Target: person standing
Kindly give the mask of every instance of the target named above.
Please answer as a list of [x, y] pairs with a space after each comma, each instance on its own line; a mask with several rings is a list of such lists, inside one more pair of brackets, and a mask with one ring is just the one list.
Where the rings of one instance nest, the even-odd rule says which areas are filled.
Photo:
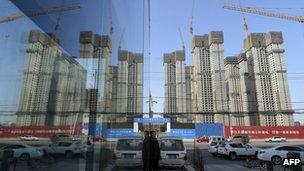
[[150, 169], [148, 170], [153, 171], [158, 171], [159, 167], [159, 160], [161, 160], [160, 149], [158, 141], [156, 137], [156, 133], [155, 131], [151, 131], [150, 134], [151, 138], [149, 139], [151, 139], [150, 146]]
[[143, 171], [149, 171], [150, 159], [150, 136], [148, 131], [145, 131], [144, 133], [144, 137], [142, 149], [142, 157], [143, 167]]

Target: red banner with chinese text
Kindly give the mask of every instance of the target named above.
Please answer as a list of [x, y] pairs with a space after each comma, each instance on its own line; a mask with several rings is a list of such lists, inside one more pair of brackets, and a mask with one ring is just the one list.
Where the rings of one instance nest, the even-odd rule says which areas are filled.
[[16, 127], [8, 126], [0, 126], [0, 138], [20, 137], [21, 136], [28, 135], [32, 135], [38, 137], [49, 137], [55, 134], [65, 134], [76, 135], [80, 135], [81, 131], [81, 126], [77, 125], [78, 126], [14, 126]]
[[230, 137], [228, 136], [235, 135], [246, 134], [252, 139], [263, 139], [268, 138], [272, 136], [280, 136], [289, 139], [304, 139], [304, 126], [225, 126], [223, 132], [225, 137]]

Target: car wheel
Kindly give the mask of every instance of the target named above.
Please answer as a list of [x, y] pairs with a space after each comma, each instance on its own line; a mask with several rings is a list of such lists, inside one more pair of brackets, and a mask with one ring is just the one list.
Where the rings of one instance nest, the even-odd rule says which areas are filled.
[[235, 152], [231, 152], [230, 154], [229, 152], [229, 156], [231, 160], [235, 160], [237, 156]]
[[65, 157], [68, 158], [72, 158], [73, 157], [73, 153], [71, 151], [67, 151], [66, 153], [65, 151]]
[[212, 153], [212, 154], [215, 158], [217, 155], [216, 153]]
[[30, 155], [28, 153], [24, 153], [20, 155], [20, 160], [25, 161], [29, 160], [30, 159]]
[[272, 163], [276, 165], [281, 165], [282, 161], [281, 157], [277, 156], [273, 156], [271, 159]]

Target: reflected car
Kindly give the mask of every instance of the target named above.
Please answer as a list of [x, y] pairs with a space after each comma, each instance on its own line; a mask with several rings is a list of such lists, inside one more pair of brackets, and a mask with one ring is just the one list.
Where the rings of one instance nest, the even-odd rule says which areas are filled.
[[142, 167], [142, 153], [143, 141], [142, 137], [127, 137], [123, 138], [119, 138], [117, 142], [114, 151], [113, 158], [115, 165], [117, 168], [134, 167]]
[[257, 156], [259, 152], [260, 149], [252, 146], [248, 144], [244, 144], [235, 142], [228, 142], [230, 143], [223, 144], [218, 147], [218, 154], [219, 154], [225, 157], [229, 157], [232, 161], [233, 160], [237, 159], [237, 157]]
[[159, 141], [161, 153], [161, 158], [162, 158], [159, 162], [159, 166], [162, 168], [183, 168], [185, 164], [187, 159], [187, 155], [185, 146], [182, 139], [177, 137], [161, 137]]
[[46, 152], [48, 154], [63, 155], [67, 158], [71, 158], [75, 155], [79, 154], [83, 154], [86, 152], [87, 148], [81, 141], [58, 141], [58, 142], [51, 144], [47, 146], [42, 147], [45, 153]]
[[264, 161], [272, 162], [273, 164], [277, 165], [281, 165], [283, 161], [284, 158], [287, 158], [287, 153], [290, 152], [295, 152], [300, 154], [300, 157], [303, 164], [304, 160], [304, 150], [302, 147], [296, 146], [277, 146], [271, 148], [260, 150], [258, 156], [257, 156], [259, 160]]
[[285, 138], [278, 136], [274, 136], [274, 137], [267, 138], [266, 137], [265, 142], [286, 142], [286, 138]]
[[74, 140], [73, 139], [73, 137], [67, 134], [55, 134], [51, 137], [50, 138], [51, 142], [66, 141]]
[[248, 135], [233, 135], [227, 139], [227, 141], [234, 142], [242, 143], [245, 144], [249, 143], [250, 139]]
[[43, 154], [42, 148], [36, 147], [31, 146], [26, 144], [13, 144], [9, 145], [6, 145], [1, 147], [0, 152], [0, 156], [2, 156], [4, 151], [7, 150], [11, 150], [15, 153], [13, 153], [13, 158], [17, 158], [21, 160], [26, 160], [24, 161], [31, 159], [40, 158], [44, 155]]
[[207, 137], [203, 137], [205, 136], [201, 137], [198, 137], [196, 140], [196, 142], [201, 143], [205, 142], [208, 143], [209, 142], [209, 138]]
[[39, 141], [39, 138], [31, 135], [24, 135], [26, 136], [21, 136], [20, 139], [22, 141]]
[[106, 142], [106, 139], [102, 136], [94, 136], [93, 138], [92, 136], [92, 141], [97, 142]]

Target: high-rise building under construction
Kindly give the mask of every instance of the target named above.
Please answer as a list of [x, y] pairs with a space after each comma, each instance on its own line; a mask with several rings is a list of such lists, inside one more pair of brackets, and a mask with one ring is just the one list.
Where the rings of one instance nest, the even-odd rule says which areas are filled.
[[76, 123], [79, 114], [83, 109], [83, 102], [85, 87], [84, 88], [86, 77], [86, 70], [73, 58], [62, 52], [58, 44], [58, 40], [52, 35], [48, 35], [39, 31], [31, 31], [29, 36], [26, 60], [21, 93], [18, 112], [17, 113], [17, 125], [22, 126], [62, 125], [71, 125]]
[[283, 44], [283, 37], [281, 32], [270, 32], [268, 33], [253, 33], [247, 36], [244, 42], [244, 46], [248, 60], [248, 70], [253, 73], [253, 78], [256, 94], [256, 101], [252, 102], [256, 104], [258, 116], [258, 120], [260, 125], [293, 125], [293, 111], [291, 107], [291, 104], [289, 88], [287, 77], [287, 72], [285, 64]]
[[90, 123], [101, 123], [103, 120], [103, 114], [110, 111], [111, 107], [110, 99], [111, 95], [111, 88], [109, 85], [109, 76], [111, 60], [112, 44], [110, 36], [104, 35], [95, 34], [91, 31], [80, 31], [80, 55], [77, 61], [85, 68], [87, 72], [86, 81], [86, 94], [84, 102], [85, 104], [85, 113], [89, 114]]
[[196, 104], [193, 109], [193, 112], [196, 113], [196, 122], [211, 123], [219, 123], [228, 124], [227, 93], [226, 95], [225, 76], [224, 64], [223, 49], [223, 32], [219, 31], [211, 31], [208, 35], [198, 36], [194, 36], [192, 42], [192, 61], [194, 69], [195, 89], [196, 89], [194, 97], [195, 97], [195, 101], [192, 103]]
[[23, 80], [21, 94], [18, 111], [17, 121], [17, 125], [23, 126], [34, 125], [45, 125], [46, 121], [47, 110], [47, 106], [49, 101], [49, 95], [54, 64], [55, 59], [58, 53], [58, 43], [53, 38], [46, 34], [39, 31], [31, 31], [29, 35], [28, 43], [26, 51], [27, 56], [26, 57], [25, 67], [23, 75]]
[[164, 56], [164, 70], [165, 86], [164, 84], [165, 92], [164, 111], [166, 114], [185, 113], [186, 111], [186, 96], [185, 63], [185, 51], [175, 51], [171, 53], [165, 53]]
[[[118, 98], [114, 99], [117, 103], [117, 112], [119, 113], [138, 114], [142, 114], [143, 110], [143, 54], [139, 53], [135, 53], [125, 50], [120, 50], [119, 48], [118, 55], [117, 81], [117, 89], [111, 91], [117, 91], [116, 97]], [[116, 75], [116, 68], [112, 68], [114, 76]], [[115, 82], [113, 82], [112, 87], [115, 86]], [[113, 81], [114, 80], [116, 81], [114, 77]]]

